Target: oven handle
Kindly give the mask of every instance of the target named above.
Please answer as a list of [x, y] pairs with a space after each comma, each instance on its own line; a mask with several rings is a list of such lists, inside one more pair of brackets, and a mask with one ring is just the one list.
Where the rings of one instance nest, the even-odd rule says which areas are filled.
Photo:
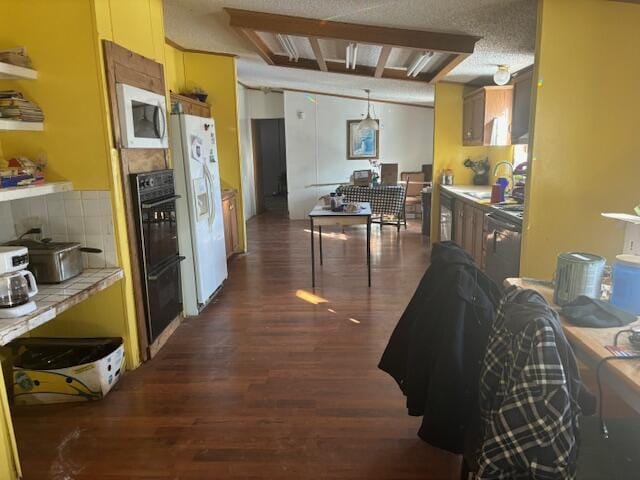
[[181, 262], [187, 258], [183, 256], [178, 256], [172, 261], [166, 265], [157, 272], [153, 274], [148, 275], [148, 280], [154, 281], [160, 279], [158, 278], [168, 270], [176, 265], [176, 264]]
[[181, 195], [173, 195], [173, 196], [160, 200], [153, 202], [142, 202], [141, 204], [141, 208], [145, 209], [154, 207], [183, 197], [179, 196]]

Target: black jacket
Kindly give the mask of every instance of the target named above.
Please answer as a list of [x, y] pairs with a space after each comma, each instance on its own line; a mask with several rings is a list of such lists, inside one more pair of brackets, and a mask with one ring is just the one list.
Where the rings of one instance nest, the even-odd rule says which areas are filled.
[[500, 298], [500, 289], [474, 265], [472, 258], [452, 242], [434, 243], [431, 258], [431, 264], [392, 334], [378, 367], [394, 378], [406, 396], [409, 415], [424, 416], [418, 435], [432, 445], [456, 453], [463, 453], [465, 432], [470, 422], [478, 418], [478, 382], [481, 363], [485, 351], [488, 333]]

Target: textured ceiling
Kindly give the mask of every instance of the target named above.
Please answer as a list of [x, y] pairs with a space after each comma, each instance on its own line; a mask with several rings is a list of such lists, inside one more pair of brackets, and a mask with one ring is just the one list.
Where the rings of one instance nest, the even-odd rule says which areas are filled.
[[371, 88], [372, 98], [424, 104], [433, 104], [433, 87], [415, 82], [372, 78], [269, 66], [262, 61], [247, 42], [229, 28], [227, 15], [222, 7], [231, 7], [273, 13], [381, 26], [471, 34], [483, 37], [476, 45], [475, 53], [458, 66], [446, 77], [447, 81], [466, 83], [472, 81], [488, 83], [498, 64], [508, 64], [513, 72], [532, 64], [534, 57], [537, 0], [165, 0], [165, 22], [167, 37], [187, 48], [238, 54], [238, 79], [249, 86], [302, 89], [338, 94], [362, 96], [362, 89]]

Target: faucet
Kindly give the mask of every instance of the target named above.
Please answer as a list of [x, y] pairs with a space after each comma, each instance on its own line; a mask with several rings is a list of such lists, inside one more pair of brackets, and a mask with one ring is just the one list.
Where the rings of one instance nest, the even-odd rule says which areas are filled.
[[510, 174], [510, 182], [511, 188], [507, 189], [506, 187], [505, 189], [505, 193], [512, 190], [514, 182], [514, 168], [512, 163], [507, 161], [503, 161], [496, 164], [493, 171], [493, 174], [495, 177], [500, 166], [505, 165], [509, 166]]

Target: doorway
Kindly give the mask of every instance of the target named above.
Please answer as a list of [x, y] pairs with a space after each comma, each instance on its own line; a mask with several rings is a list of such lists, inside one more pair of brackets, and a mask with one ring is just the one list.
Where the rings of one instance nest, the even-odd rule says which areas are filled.
[[254, 159], [255, 184], [256, 214], [267, 212], [287, 214], [287, 183], [286, 160], [285, 126], [283, 117], [275, 119], [252, 119], [252, 128]]

